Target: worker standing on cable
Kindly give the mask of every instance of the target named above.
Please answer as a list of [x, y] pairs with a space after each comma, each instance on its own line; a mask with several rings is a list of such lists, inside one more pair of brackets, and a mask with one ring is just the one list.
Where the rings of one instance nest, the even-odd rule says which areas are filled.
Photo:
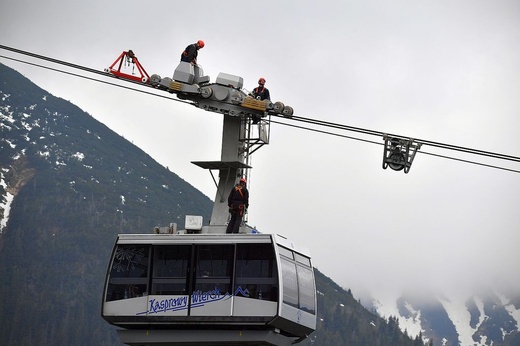
[[228, 198], [228, 204], [229, 210], [231, 214], [231, 218], [227, 227], [226, 232], [227, 234], [234, 233], [238, 233], [244, 215], [249, 205], [249, 195], [248, 191], [246, 187], [247, 182], [245, 178], [241, 178], [239, 182], [231, 191]]
[[198, 50], [204, 47], [205, 46], [204, 41], [200, 40], [199, 39], [196, 43], [188, 45], [181, 55], [181, 61], [188, 62], [192, 64], [193, 65], [197, 65], [197, 60]]

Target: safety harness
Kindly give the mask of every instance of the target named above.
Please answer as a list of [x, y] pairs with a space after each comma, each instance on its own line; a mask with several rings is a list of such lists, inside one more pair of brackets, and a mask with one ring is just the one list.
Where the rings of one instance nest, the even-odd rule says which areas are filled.
[[257, 87], [254, 89], [254, 93], [257, 95], [263, 94], [265, 90], [265, 88], [266, 87], [262, 86], [261, 91], [259, 87]]
[[[240, 216], [243, 216], [244, 210], [244, 206], [243, 204], [239, 204], [235, 209], [235, 205], [233, 209], [235, 212], [237, 208], [238, 210], [238, 211], [240, 214]], [[243, 186], [239, 185], [235, 187], [235, 192], [239, 192], [242, 198], [244, 198], [244, 195], [242, 191], [242, 187]]]

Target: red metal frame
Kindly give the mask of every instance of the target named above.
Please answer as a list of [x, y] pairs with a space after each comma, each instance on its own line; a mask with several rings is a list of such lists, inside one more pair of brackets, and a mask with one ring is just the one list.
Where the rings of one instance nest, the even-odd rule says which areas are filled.
[[[123, 51], [120, 55], [108, 69], [110, 73], [118, 77], [123, 78], [129, 79], [135, 81], [144, 83], [148, 83], [150, 79], [149, 76], [140, 63], [137, 58], [131, 50], [127, 51]], [[136, 67], [140, 74], [140, 76], [135, 75], [126, 73], [125, 72], [121, 72], [121, 68], [125, 59], [131, 62]], [[117, 69], [113, 68], [117, 63], [118, 65]]]

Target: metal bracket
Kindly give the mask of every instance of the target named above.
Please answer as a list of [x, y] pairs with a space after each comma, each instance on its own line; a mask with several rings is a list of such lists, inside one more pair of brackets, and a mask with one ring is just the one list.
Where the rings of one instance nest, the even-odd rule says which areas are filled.
[[[139, 82], [145, 83], [149, 83], [150, 77], [142, 66], [132, 50], [128, 51], [123, 51], [120, 55], [112, 64], [109, 68], [104, 71], [110, 73], [118, 77], [124, 78]], [[129, 74], [121, 70], [125, 61], [128, 65], [132, 64], [134, 68], [136, 67], [139, 72], [139, 76], [134, 75], [134, 70], [132, 70], [132, 74]]]
[[383, 169], [390, 168], [396, 171], [404, 170], [404, 173], [408, 173], [417, 152], [420, 148], [421, 144], [416, 142], [412, 139], [401, 138], [397, 137], [391, 137], [386, 134], [383, 137], [385, 142], [384, 146], [383, 161]]

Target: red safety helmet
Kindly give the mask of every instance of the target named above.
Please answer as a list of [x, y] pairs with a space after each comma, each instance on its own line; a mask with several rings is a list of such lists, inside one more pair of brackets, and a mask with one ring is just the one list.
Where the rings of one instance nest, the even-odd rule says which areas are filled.
[[198, 40], [197, 43], [200, 48], [203, 48], [205, 45], [204, 41], [200, 40]]
[[263, 77], [258, 80], [258, 84], [263, 85], [264, 85], [266, 81]]
[[240, 184], [241, 183], [247, 184], [247, 182], [245, 178], [241, 178], [240, 180]]

